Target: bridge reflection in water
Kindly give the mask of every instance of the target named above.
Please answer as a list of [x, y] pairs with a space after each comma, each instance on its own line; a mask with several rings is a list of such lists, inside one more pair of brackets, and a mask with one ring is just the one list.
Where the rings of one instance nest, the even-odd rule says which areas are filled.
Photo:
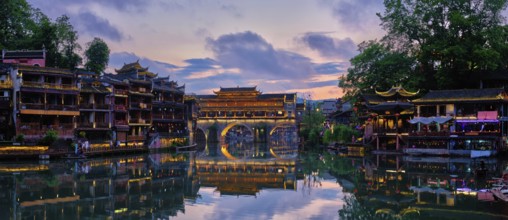
[[[168, 153], [150, 154], [104, 159], [95, 159], [75, 161], [54, 161], [40, 164], [36, 163], [0, 164], [0, 219], [42, 219], [115, 218], [138, 218], [165, 219], [169, 216], [175, 216], [179, 213], [185, 213], [185, 200], [195, 201], [198, 197], [198, 191], [201, 186], [214, 187], [223, 195], [256, 195], [262, 188], [271, 188], [296, 190], [297, 163], [296, 159], [297, 151], [288, 146], [280, 147], [241, 142], [239, 143], [204, 147], [203, 151], [172, 155]], [[227, 153], [222, 152], [223, 147]]]

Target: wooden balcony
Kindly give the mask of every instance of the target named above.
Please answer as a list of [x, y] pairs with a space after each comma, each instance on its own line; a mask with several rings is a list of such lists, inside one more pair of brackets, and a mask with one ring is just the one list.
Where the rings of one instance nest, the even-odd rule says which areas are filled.
[[73, 90], [77, 91], [78, 89], [79, 88], [75, 85], [71, 84], [66, 84], [50, 83], [32, 82], [28, 81], [24, 81], [21, 86], [24, 87], [38, 88], [47, 89], [66, 90]]
[[114, 90], [114, 94], [120, 96], [127, 96], [129, 94], [128, 91], [129, 90], [115, 89]]
[[128, 125], [127, 121], [125, 120], [115, 120], [115, 125], [126, 125], [124, 126]]
[[13, 82], [10, 80], [6, 80], [8, 81], [0, 81], [0, 89], [5, 89], [12, 88], [13, 86]]
[[126, 111], [126, 106], [124, 105], [115, 105], [114, 108], [115, 111]]

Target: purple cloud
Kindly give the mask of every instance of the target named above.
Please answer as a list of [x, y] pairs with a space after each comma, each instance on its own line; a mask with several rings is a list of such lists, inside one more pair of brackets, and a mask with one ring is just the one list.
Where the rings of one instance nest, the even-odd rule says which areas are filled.
[[311, 49], [317, 51], [321, 56], [331, 58], [335, 58], [348, 60], [357, 54], [356, 48], [358, 48], [351, 38], [337, 39], [327, 36], [326, 33], [308, 32], [298, 39], [297, 40]]
[[242, 72], [257, 78], [261, 75], [267, 79], [274, 79], [295, 78], [300, 79], [308, 77], [314, 73], [310, 59], [298, 54], [282, 50], [277, 50], [261, 36], [253, 32], [248, 31], [246, 32], [222, 35], [216, 39], [207, 38], [207, 46], [214, 54], [218, 62], [225, 68], [239, 68]]

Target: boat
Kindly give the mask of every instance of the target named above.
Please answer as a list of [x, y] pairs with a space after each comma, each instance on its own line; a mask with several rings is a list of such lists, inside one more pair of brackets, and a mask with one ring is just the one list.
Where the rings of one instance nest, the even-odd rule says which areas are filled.
[[508, 202], [508, 188], [506, 187], [495, 187], [490, 190], [492, 193], [496, 198], [505, 202]]

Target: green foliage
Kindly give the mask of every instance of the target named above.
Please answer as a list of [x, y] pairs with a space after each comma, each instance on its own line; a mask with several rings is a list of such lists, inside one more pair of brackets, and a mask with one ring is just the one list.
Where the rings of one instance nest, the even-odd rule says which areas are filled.
[[446, 0], [414, 1], [384, 0], [385, 12], [378, 14], [383, 28], [387, 33], [380, 42], [374, 41], [364, 42], [359, 45], [360, 54], [353, 58], [347, 75], [342, 77], [339, 82], [339, 86], [345, 90], [348, 97], [354, 97], [361, 93], [371, 93], [374, 89], [385, 90], [394, 85], [401, 85], [409, 89], [419, 89], [423, 91], [434, 89], [456, 89], [476, 87], [477, 81], [470, 79], [484, 73], [508, 68], [508, 27], [503, 23], [505, 19], [502, 12], [506, 9], [508, 0], [488, 1], [469, 0], [453, 1]]
[[307, 112], [307, 114], [303, 116], [301, 125], [300, 134], [307, 142], [307, 146], [315, 146], [319, 144], [321, 139], [321, 133], [323, 130], [323, 125], [325, 118], [321, 112], [315, 111], [309, 111], [311, 112]]
[[415, 73], [415, 58], [405, 53], [393, 50], [388, 46], [380, 42], [373, 41], [364, 42], [359, 45], [360, 54], [351, 59], [351, 66], [348, 70], [348, 74], [341, 76], [339, 81], [339, 85], [345, 92], [346, 97], [352, 98], [357, 96], [362, 93], [374, 93], [374, 89], [381, 90], [387, 90], [395, 85], [401, 85], [408, 89], [415, 89], [422, 80], [420, 76]]
[[95, 37], [91, 42], [87, 43], [87, 48], [85, 52], [85, 56], [87, 60], [85, 64], [85, 68], [89, 71], [95, 72], [99, 76], [106, 68], [108, 64], [109, 60], [110, 49], [109, 48], [107, 44], [100, 38]]
[[55, 142], [58, 138], [58, 134], [57, 131], [52, 130], [48, 130], [45, 135], [39, 142], [40, 145], [44, 145], [49, 146]]
[[21, 143], [25, 140], [24, 134], [19, 134], [15, 137], [15, 141]]
[[69, 21], [69, 17], [64, 15], [58, 18], [54, 22], [47, 16], [38, 9], [34, 9], [24, 0], [4, 0], [0, 9], [0, 49], [18, 50], [23, 49], [38, 50], [46, 48], [46, 65], [52, 67], [56, 67], [73, 69], [77, 66], [81, 64], [81, 58], [78, 53], [81, 49], [80, 45], [77, 43], [78, 37], [77, 33]]
[[360, 133], [358, 131], [351, 127], [346, 125], [340, 124], [333, 126], [333, 133], [334, 141], [336, 141], [342, 143], [347, 143], [351, 142], [353, 136], [358, 137], [359, 137]]
[[79, 134], [80, 139], [81, 138], [85, 138], [86, 136], [86, 132], [84, 131], [80, 131]]
[[332, 131], [328, 129], [324, 132], [323, 137], [323, 144], [328, 145], [329, 143], [333, 141], [332, 132]]

